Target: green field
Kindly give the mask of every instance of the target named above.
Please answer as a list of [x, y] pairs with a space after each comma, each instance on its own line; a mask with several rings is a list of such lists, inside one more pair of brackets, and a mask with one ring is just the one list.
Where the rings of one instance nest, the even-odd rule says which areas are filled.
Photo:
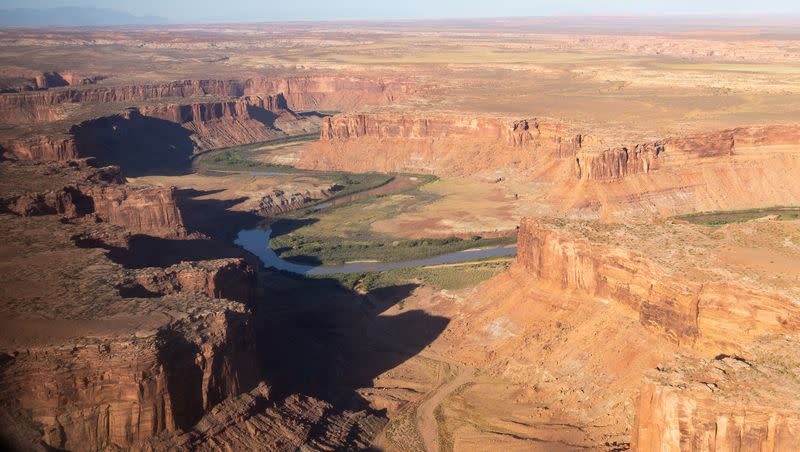
[[676, 216], [674, 218], [690, 222], [690, 223], [714, 226], [735, 223], [751, 221], [755, 219], [776, 215], [778, 220], [784, 221], [800, 219], [800, 207], [792, 206], [773, 206], [775, 207], [750, 209], [727, 211], [721, 211], [701, 212], [690, 214]]
[[[272, 224], [271, 248], [282, 258], [300, 263], [334, 265], [355, 261], [371, 260], [384, 262], [414, 260], [468, 249], [508, 245], [516, 242], [515, 235], [487, 238], [477, 236], [466, 238], [455, 237], [404, 239], [375, 232], [370, 226], [375, 222], [392, 218], [402, 213], [415, 211], [440, 198], [435, 194], [419, 188], [426, 183], [433, 181], [433, 177], [419, 176], [419, 183], [401, 190], [376, 196], [369, 196], [333, 208], [292, 213]], [[365, 174], [351, 175], [365, 178]]]
[[327, 275], [323, 278], [330, 278], [338, 280], [343, 286], [353, 290], [369, 291], [380, 288], [400, 285], [410, 283], [417, 283], [437, 289], [450, 290], [456, 290], [473, 286], [506, 270], [511, 263], [511, 259], [492, 259], [485, 261], [478, 261], [464, 264], [422, 267], [413, 267], [382, 272], [369, 272], [357, 274], [349, 274]]
[[427, 238], [408, 240], [383, 239], [378, 236], [370, 240], [350, 240], [333, 236], [310, 236], [295, 232], [282, 234], [282, 226], [280, 222], [273, 225], [273, 234], [279, 234], [270, 240], [270, 246], [281, 258], [300, 263], [330, 265], [339, 265], [347, 262], [371, 260], [386, 262], [416, 260], [469, 249], [508, 245], [516, 243], [516, 236], [485, 238], [476, 236], [467, 240], [455, 237], [441, 238]]
[[319, 133], [308, 134], [286, 137], [273, 140], [228, 148], [217, 149], [197, 154], [193, 158], [193, 165], [196, 170], [239, 171], [249, 170], [254, 171], [262, 170], [267, 171], [293, 172], [300, 171], [288, 166], [265, 163], [253, 160], [253, 156], [265, 153], [264, 147], [273, 147], [313, 141], [319, 139]]

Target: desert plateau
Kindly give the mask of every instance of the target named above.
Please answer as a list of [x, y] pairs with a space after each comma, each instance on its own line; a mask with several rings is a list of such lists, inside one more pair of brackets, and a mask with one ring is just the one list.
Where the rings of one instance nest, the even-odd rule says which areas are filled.
[[310, 20], [179, 21], [133, 16], [75, 8], [43, 24], [25, 8], [12, 10], [22, 26], [0, 26], [0, 449], [25, 451], [490, 451], [791, 452], [800, 450], [800, 9], [793, 15], [713, 15], [605, 14], [403, 19], [348, 17], [348, 0], [339, 15]]

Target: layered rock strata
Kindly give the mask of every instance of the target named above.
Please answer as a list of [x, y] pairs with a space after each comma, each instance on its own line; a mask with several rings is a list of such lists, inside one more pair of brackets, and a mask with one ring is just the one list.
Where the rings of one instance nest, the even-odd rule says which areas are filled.
[[225, 304], [213, 308], [207, 303], [211, 310], [164, 326], [149, 334], [137, 333], [134, 337], [84, 338], [77, 342], [33, 346], [12, 351], [0, 372], [3, 405], [23, 413], [40, 426], [43, 442], [52, 447], [71, 450], [97, 450], [111, 447], [126, 448], [164, 432], [190, 427], [209, 408], [251, 386], [255, 377], [253, 339], [248, 315], [241, 305]]
[[[146, 187], [127, 187], [118, 167], [94, 168], [87, 165], [87, 160], [74, 160], [66, 163], [44, 162], [5, 162], [0, 165], [0, 171], [6, 182], [3, 187], [3, 194], [0, 198], [0, 209], [23, 216], [58, 214], [70, 219], [90, 216], [95, 220], [123, 227], [130, 231], [164, 237], [179, 237], [185, 235], [182, 216], [177, 206], [174, 188]], [[44, 185], [36, 178], [50, 178], [51, 183]]]
[[[2, 212], [2, 231], [7, 240], [0, 261], [0, 272], [3, 276], [0, 316], [0, 409], [14, 421], [4, 429], [33, 431], [36, 445], [72, 450], [127, 449], [162, 433], [191, 428], [211, 407], [256, 385], [259, 374], [254, 334], [249, 307], [239, 301], [251, 302], [255, 288], [253, 270], [239, 258], [183, 263], [166, 268], [128, 269], [112, 259], [103, 248], [78, 247], [75, 236], [103, 237], [121, 247], [129, 231], [105, 222], [67, 221], [68, 215], [49, 214], [25, 217]], [[53, 182], [75, 175], [53, 172]], [[13, 163], [54, 168], [55, 164]]]
[[358, 171], [410, 171], [441, 174], [468, 174], [480, 171], [515, 166], [524, 167], [531, 164], [537, 158], [574, 156], [589, 137], [572, 132], [570, 127], [560, 122], [544, 119], [511, 120], [499, 118], [485, 118], [454, 115], [435, 115], [425, 116], [386, 114], [362, 114], [358, 115], [339, 115], [324, 119], [319, 143], [307, 150], [300, 163], [306, 167]]
[[640, 452], [689, 450], [706, 451], [792, 451], [797, 449], [797, 438], [800, 433], [800, 409], [796, 397], [800, 372], [797, 360], [798, 343], [796, 338], [775, 337], [761, 340], [747, 351], [747, 357], [721, 355], [711, 360], [699, 360], [682, 357], [647, 373], [639, 396], [632, 448]]
[[[689, 255], [680, 244], [665, 245], [663, 250], [650, 248], [645, 252], [637, 245], [641, 232], [633, 234], [630, 227], [612, 225], [601, 226], [583, 222], [562, 223], [523, 219], [519, 233], [516, 265], [541, 284], [561, 290], [577, 292], [622, 304], [637, 313], [640, 323], [658, 332], [676, 343], [714, 354], [739, 352], [743, 343], [762, 334], [795, 332], [800, 328], [800, 309], [793, 301], [794, 294], [752, 282], [753, 276], [738, 278], [731, 276], [721, 278], [722, 270], [715, 271], [713, 262], [706, 265]], [[653, 231], [652, 240], [666, 242], [671, 234], [692, 234], [698, 237], [698, 247], [704, 240], [687, 226], [674, 225], [652, 226], [641, 225], [640, 229]], [[714, 254], [706, 248], [705, 253], [713, 259]], [[629, 235], [628, 240], [620, 240], [625, 234]]]
[[800, 147], [800, 126], [792, 125], [778, 125], [759, 127], [745, 127], [638, 144], [627, 147], [612, 148], [599, 151], [587, 151], [578, 153], [575, 162], [575, 173], [578, 179], [608, 181], [618, 180], [628, 176], [662, 169], [680, 169], [708, 163], [715, 163], [724, 160], [734, 163], [743, 158], [752, 157], [759, 158], [753, 152], [767, 154], [771, 147], [792, 145]]
[[270, 400], [269, 387], [263, 384], [248, 393], [225, 401], [205, 416], [189, 431], [163, 435], [144, 446], [144, 450], [162, 451], [173, 450], [212, 451], [221, 449], [236, 450], [258, 449], [275, 451], [300, 449], [321, 450], [363, 450], [369, 448], [372, 440], [385, 424], [385, 419], [362, 411], [336, 411], [331, 404], [299, 395], [293, 395], [278, 403]]
[[61, 106], [68, 104], [122, 104], [135, 105], [147, 100], [173, 98], [195, 98], [209, 96], [220, 98], [231, 98], [255, 95], [275, 96], [282, 93], [286, 98], [288, 107], [295, 110], [348, 110], [358, 106], [386, 104], [416, 92], [412, 84], [403, 81], [335, 76], [308, 76], [281, 78], [256, 78], [241, 80], [186, 80], [155, 84], [93, 87], [89, 88], [68, 88], [26, 93], [0, 95], [0, 122], [15, 124], [52, 121], [60, 117]]
[[79, 157], [74, 138], [70, 136], [57, 137], [37, 136], [33, 137], [13, 140], [4, 144], [0, 151], [3, 157], [8, 158], [36, 160], [68, 160], [77, 158]]
[[3, 154], [5, 158], [62, 160], [93, 156], [106, 163], [137, 159], [136, 152], [143, 155], [137, 158], [147, 161], [153, 159], [182, 161], [184, 165], [192, 152], [264, 141], [291, 134], [302, 134], [316, 129], [315, 121], [300, 117], [288, 108], [284, 97], [279, 94], [272, 96], [247, 96], [227, 101], [204, 102], [184, 104], [162, 104], [133, 107], [118, 114], [85, 121], [72, 127], [68, 133], [49, 136], [37, 136], [7, 140], [3, 146]]

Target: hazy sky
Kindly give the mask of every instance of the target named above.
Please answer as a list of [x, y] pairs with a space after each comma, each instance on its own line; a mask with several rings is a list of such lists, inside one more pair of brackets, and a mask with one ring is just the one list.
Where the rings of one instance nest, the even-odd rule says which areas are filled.
[[529, 0], [272, 0], [193, 0], [189, 1], [153, 0], [0, 0], [1, 8], [83, 6], [113, 8], [139, 15], [157, 15], [176, 22], [205, 22], [352, 19], [397, 19], [531, 16], [588, 14], [750, 14], [800, 14], [800, 0], [563, 0], [551, 1]]

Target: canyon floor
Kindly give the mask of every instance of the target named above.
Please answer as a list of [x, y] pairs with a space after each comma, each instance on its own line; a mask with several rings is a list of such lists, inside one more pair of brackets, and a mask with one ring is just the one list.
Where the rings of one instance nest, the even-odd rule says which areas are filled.
[[[795, 398], [800, 372], [800, 41], [795, 24], [776, 19], [756, 24], [620, 18], [253, 24], [100, 28], [0, 29], [0, 318], [0, 421], [3, 446], [21, 450], [542, 450], [727, 450], [792, 451], [800, 437], [800, 409]], [[313, 266], [365, 262], [401, 262], [476, 249], [516, 247], [517, 256], [314, 277], [270, 268], [234, 242], [239, 232], [258, 228], [272, 231], [263, 245], [282, 259]]]

